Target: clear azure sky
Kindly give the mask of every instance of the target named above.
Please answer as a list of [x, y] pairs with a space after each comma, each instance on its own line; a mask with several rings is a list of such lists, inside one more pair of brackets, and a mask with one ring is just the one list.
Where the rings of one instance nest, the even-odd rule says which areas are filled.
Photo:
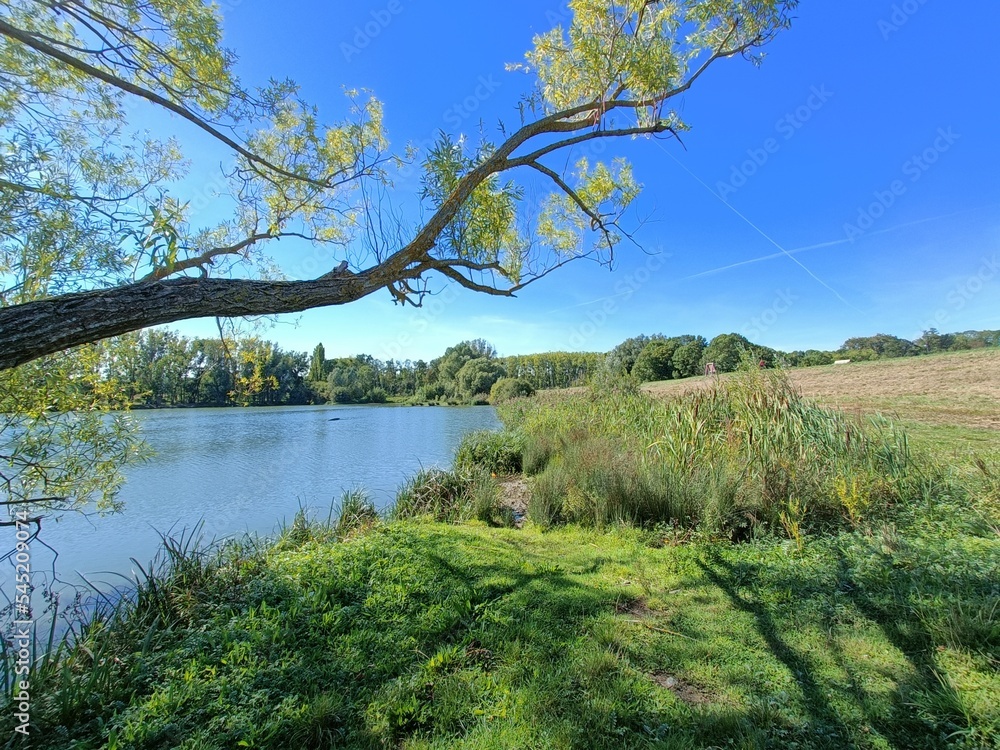
[[[994, 46], [1000, 6], [995, 0], [840, 0], [834, 3], [803, 0], [792, 28], [770, 45], [761, 68], [739, 59], [720, 62], [685, 95], [679, 106], [691, 129], [683, 141], [647, 140], [610, 144], [604, 154], [629, 156], [644, 190], [632, 213], [645, 253], [623, 245], [613, 271], [585, 261], [570, 265], [507, 300], [448, 288], [423, 310], [395, 306], [386, 292], [349, 305], [281, 317], [276, 328], [261, 333], [287, 349], [307, 351], [322, 341], [329, 357], [369, 353], [381, 359], [431, 359], [462, 339], [486, 338], [503, 354], [564, 350], [603, 351], [638, 333], [714, 335], [734, 331], [777, 349], [837, 348], [847, 337], [885, 332], [912, 339], [931, 326], [943, 331], [1000, 328], [1000, 62]], [[521, 61], [534, 36], [566, 17], [565, 4], [549, 0], [461, 3], [424, 0], [381, 0], [333, 3], [316, 0], [222, 0], [227, 44], [239, 54], [238, 71], [246, 85], [289, 76], [301, 85], [303, 95], [334, 120], [343, 114], [342, 86], [371, 89], [385, 104], [387, 128], [394, 144], [425, 143], [439, 130], [472, 134], [482, 122], [517, 124], [516, 103], [528, 84], [523, 73], [505, 72], [505, 63]], [[314, 251], [286, 244], [277, 258], [291, 278], [322, 274]], [[214, 322], [196, 321], [177, 326], [186, 334], [214, 335]], [[396, 186], [412, 207], [415, 178]]]

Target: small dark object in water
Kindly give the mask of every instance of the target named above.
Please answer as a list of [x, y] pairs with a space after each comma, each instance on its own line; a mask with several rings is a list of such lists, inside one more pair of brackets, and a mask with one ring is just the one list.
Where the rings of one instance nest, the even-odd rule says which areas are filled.
[[335, 418], [331, 418], [327, 421], [338, 421], [342, 418], [336, 417]]

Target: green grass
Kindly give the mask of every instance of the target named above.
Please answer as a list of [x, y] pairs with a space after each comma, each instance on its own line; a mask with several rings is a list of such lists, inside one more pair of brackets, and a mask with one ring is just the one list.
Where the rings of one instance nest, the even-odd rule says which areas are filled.
[[955, 459], [966, 462], [973, 456], [988, 454], [1000, 455], [1000, 430], [959, 425], [939, 424], [929, 424], [911, 420], [900, 420], [901, 425], [910, 437], [914, 446], [945, 459]]
[[[802, 552], [786, 541], [723, 546], [671, 530], [501, 530], [410, 521], [389, 523], [337, 545], [303, 532], [270, 549], [209, 561], [159, 628], [147, 622], [150, 644], [109, 637], [101, 655], [109, 676], [90, 691], [68, 691], [68, 683], [85, 679], [86, 665], [36, 701], [34, 748], [400, 747], [405, 748], [981, 748], [998, 747], [998, 632], [995, 615], [1000, 558], [996, 537], [944, 500], [875, 533], [807, 538]], [[57, 709], [59, 689], [71, 694], [76, 704]]]

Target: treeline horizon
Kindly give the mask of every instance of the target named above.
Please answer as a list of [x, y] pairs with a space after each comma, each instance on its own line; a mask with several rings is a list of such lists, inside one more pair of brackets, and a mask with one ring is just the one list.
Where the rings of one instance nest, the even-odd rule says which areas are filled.
[[913, 341], [886, 334], [850, 338], [837, 350], [812, 349], [784, 352], [751, 342], [738, 333], [721, 334], [709, 340], [699, 335], [668, 336], [657, 334], [633, 336], [607, 352], [553, 352], [500, 356], [492, 344], [480, 338], [458, 343], [433, 360], [380, 360], [369, 354], [327, 359], [323, 344], [318, 344], [311, 354], [282, 350], [278, 344], [258, 338], [188, 338], [168, 329], [147, 329], [102, 342], [102, 373], [136, 409], [181, 406], [247, 406], [382, 403], [488, 403], [491, 389], [499, 381], [515, 381], [520, 392], [587, 385], [597, 373], [631, 377], [641, 382], [685, 378], [704, 374], [710, 361], [719, 373], [734, 371], [747, 354], [765, 366], [802, 367], [828, 365], [840, 359], [867, 361], [1000, 346], [1000, 331], [989, 330], [940, 333], [932, 328]]

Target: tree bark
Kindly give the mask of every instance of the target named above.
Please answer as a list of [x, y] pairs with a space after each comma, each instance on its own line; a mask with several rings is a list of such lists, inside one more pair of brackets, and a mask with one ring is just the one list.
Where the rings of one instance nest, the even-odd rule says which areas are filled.
[[310, 308], [343, 304], [355, 301], [383, 287], [388, 282], [370, 270], [359, 274], [331, 275], [308, 281], [269, 281], [204, 278], [179, 278], [64, 295], [0, 309], [0, 370], [11, 368], [48, 354], [150, 326], [199, 317], [234, 317], [299, 312]]

